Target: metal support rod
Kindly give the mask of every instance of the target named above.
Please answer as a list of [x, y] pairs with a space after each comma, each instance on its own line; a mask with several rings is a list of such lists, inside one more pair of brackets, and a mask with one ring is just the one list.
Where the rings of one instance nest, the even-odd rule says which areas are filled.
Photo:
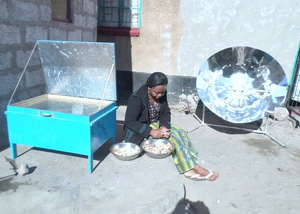
[[110, 81], [114, 66], [114, 62], [111, 67], [109, 75], [105, 86], [104, 91], [102, 95], [101, 103], [100, 103], [98, 111], [99, 110], [103, 107], [102, 106], [103, 102], [105, 94], [106, 94], [106, 92], [109, 82]]
[[205, 105], [203, 103], [203, 109], [202, 118], [204, 124], [205, 122], [204, 120], [205, 116]]
[[203, 106], [203, 110], [202, 117], [203, 115], [202, 121], [194, 112], [193, 116], [201, 125], [189, 131], [186, 132], [189, 133], [194, 131], [205, 125], [207, 126], [211, 126], [225, 128], [241, 130], [248, 131], [259, 134], [263, 134], [267, 136], [273, 141], [279, 145], [285, 148], [286, 146], [277, 140], [273, 137], [267, 132], [268, 130], [268, 123], [269, 115], [266, 115], [267, 118], [266, 119], [264, 130], [255, 130], [243, 128], [227, 126], [223, 125], [212, 124], [208, 124], [204, 123], [205, 109], [204, 104]]
[[264, 134], [266, 135], [272, 140], [276, 143], [285, 148], [286, 146], [277, 140], [269, 134], [267, 133]]
[[21, 74], [21, 75], [14, 90], [8, 103], [9, 106], [11, 102], [13, 97], [14, 97], [14, 95], [18, 87], [25, 72], [29, 62], [33, 54], [38, 43], [38, 42], [37, 40], [32, 51], [31, 52], [31, 53], [26, 63], [22, 73]]
[[265, 116], [267, 117], [265, 124], [265, 128], [264, 131], [267, 132], [268, 128], [268, 123], [269, 115]]

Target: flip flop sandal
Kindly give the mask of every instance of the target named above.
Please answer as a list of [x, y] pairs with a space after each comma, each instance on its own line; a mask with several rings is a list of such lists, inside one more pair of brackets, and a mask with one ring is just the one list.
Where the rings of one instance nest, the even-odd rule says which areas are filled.
[[191, 176], [187, 176], [183, 175], [187, 178], [195, 181], [203, 181], [208, 179], [204, 177], [199, 174], [195, 174]]
[[218, 174], [217, 172], [212, 172], [211, 170], [207, 170], [209, 171], [209, 174], [205, 176], [201, 176], [200, 174], [195, 174], [191, 176], [187, 176], [183, 175], [187, 178], [195, 181], [202, 181], [207, 180], [215, 174], [219, 175]]
[[[207, 170], [209, 171], [209, 174], [204, 177], [207, 181], [210, 177], [211, 177], [216, 174], [218, 175], [218, 173], [216, 172], [212, 172], [211, 170]], [[213, 181], [214, 181], [214, 180], [213, 179]]]

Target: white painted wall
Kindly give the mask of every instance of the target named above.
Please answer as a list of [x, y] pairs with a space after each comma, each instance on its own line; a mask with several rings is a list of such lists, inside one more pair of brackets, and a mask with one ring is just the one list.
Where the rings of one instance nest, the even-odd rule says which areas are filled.
[[290, 78], [297, 52], [300, 35], [300, 0], [288, 0], [284, 1], [280, 0], [225, 0], [183, 0], [180, 6], [180, 16], [184, 23], [184, 32], [181, 38], [178, 54], [177, 69], [177, 74], [185, 76], [194, 76], [196, 77], [202, 65], [210, 56], [223, 49], [234, 46], [248, 46], [259, 49], [268, 53], [280, 63], [284, 70], [289, 80]]

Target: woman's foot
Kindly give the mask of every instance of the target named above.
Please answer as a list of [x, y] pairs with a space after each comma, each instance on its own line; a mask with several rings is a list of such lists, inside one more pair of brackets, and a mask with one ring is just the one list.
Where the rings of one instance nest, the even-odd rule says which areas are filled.
[[209, 170], [207, 170], [198, 165], [196, 167], [184, 173], [184, 176], [187, 178], [198, 181], [202, 180], [206, 180], [213, 181], [217, 179], [219, 175], [217, 172], [213, 172]]

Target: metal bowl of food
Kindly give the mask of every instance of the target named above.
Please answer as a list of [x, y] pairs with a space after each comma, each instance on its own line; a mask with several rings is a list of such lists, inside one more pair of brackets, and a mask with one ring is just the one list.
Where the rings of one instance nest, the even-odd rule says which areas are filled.
[[150, 139], [143, 141], [141, 144], [141, 148], [145, 151], [148, 156], [154, 158], [159, 159], [164, 158], [168, 156], [172, 153], [175, 148], [173, 144], [170, 142], [164, 139]]
[[117, 158], [121, 160], [127, 161], [135, 159], [140, 155], [142, 151], [139, 145], [133, 143], [127, 142], [120, 142], [122, 143], [118, 143], [110, 147], [109, 151]]

